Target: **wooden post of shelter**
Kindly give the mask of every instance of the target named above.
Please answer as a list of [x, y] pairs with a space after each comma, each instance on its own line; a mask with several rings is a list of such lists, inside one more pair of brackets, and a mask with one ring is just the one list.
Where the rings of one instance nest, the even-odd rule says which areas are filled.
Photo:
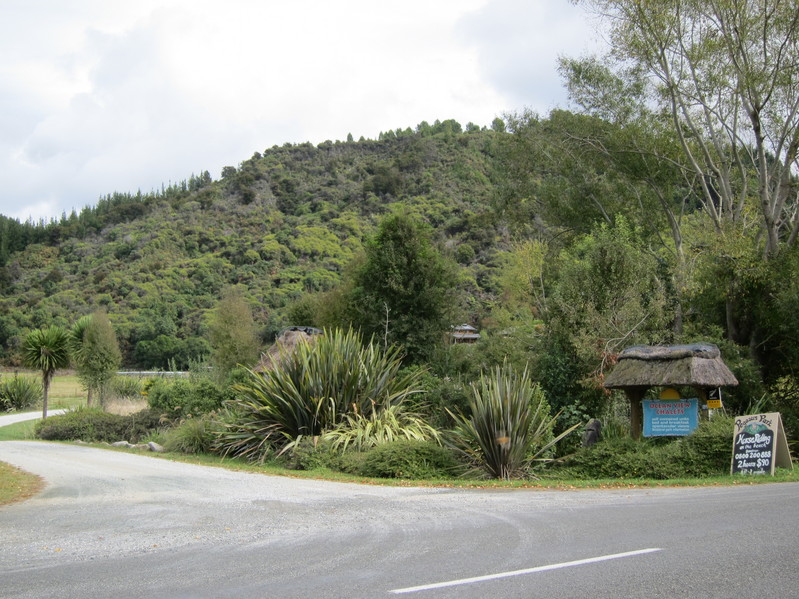
[[641, 402], [647, 390], [652, 387], [676, 387], [687, 386], [696, 389], [697, 397], [706, 404], [709, 389], [728, 386], [738, 386], [738, 381], [722, 360], [717, 345], [700, 343], [690, 345], [656, 346], [635, 346], [627, 348], [620, 353], [617, 364], [604, 382], [604, 387], [610, 389], [623, 389], [630, 403], [631, 413], [631, 434], [635, 439], [639, 438], [643, 429], [643, 418]]

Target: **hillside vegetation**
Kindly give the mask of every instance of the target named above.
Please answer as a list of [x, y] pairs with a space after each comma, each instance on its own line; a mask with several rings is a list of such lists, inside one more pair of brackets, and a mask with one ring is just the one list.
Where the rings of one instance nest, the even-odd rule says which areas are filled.
[[[94, 206], [46, 224], [0, 219], [0, 358], [7, 366], [20, 363], [22, 342], [29, 331], [53, 324], [68, 327], [81, 316], [103, 308], [114, 326], [125, 366], [149, 369], [185, 368], [212, 355], [211, 328], [226, 330], [216, 310], [225, 296], [244, 300], [262, 351], [288, 325], [355, 328], [408, 351], [407, 363], [428, 367], [429, 405], [466, 407], [466, 383], [505, 361], [530, 370], [552, 408], [563, 411], [561, 429], [594, 416], [625, 421], [625, 403], [602, 389], [601, 382], [622, 348], [638, 343], [715, 342], [742, 385], [726, 391], [725, 406], [737, 413], [756, 407], [781, 410], [790, 430], [797, 430], [797, 315], [799, 252], [788, 234], [779, 253], [765, 255], [763, 234], [755, 219], [756, 196], [745, 196], [749, 218], [713, 223], [698, 181], [684, 178], [676, 140], [661, 129], [625, 126], [599, 116], [558, 110], [545, 117], [522, 112], [484, 128], [449, 121], [381, 134], [380, 139], [276, 146], [224, 170], [218, 182], [205, 173], [150, 194], [111, 194]], [[443, 344], [448, 326], [468, 322], [481, 329], [481, 341], [472, 347]]]
[[496, 132], [488, 130], [461, 131], [460, 125], [451, 121], [383, 135], [379, 141], [287, 145], [256, 153], [237, 167], [225, 167], [221, 180], [213, 182], [207, 173], [152, 194], [111, 194], [92, 207], [50, 223], [21, 223], [0, 216], [0, 360], [16, 364], [20, 342], [28, 330], [53, 323], [68, 326], [79, 316], [100, 307], [110, 314], [128, 366], [165, 368], [170, 357], [181, 366], [207, 352], [207, 315], [227, 287], [237, 286], [250, 305], [265, 344], [286, 324], [310, 324], [291, 321], [286, 308], [304, 294], [330, 290], [340, 282], [342, 273], [362, 249], [363, 240], [382, 216], [401, 208], [430, 224], [447, 255], [460, 258], [465, 268], [460, 285], [478, 299], [491, 293], [490, 282], [482, 275], [481, 264], [490, 264], [497, 249], [498, 236], [491, 212], [492, 186], [490, 181]]

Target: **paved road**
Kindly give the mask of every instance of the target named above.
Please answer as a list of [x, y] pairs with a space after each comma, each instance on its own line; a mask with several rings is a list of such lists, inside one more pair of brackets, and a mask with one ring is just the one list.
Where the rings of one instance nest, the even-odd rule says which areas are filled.
[[31, 500], [0, 509], [0, 598], [208, 597], [354, 598], [391, 597], [447, 598], [618, 597], [796, 597], [799, 593], [797, 530], [799, 526], [799, 483], [726, 488], [591, 491], [469, 490], [376, 487], [264, 476], [170, 462], [150, 457], [75, 446], [30, 442], [0, 442], [0, 459], [46, 477], [46, 491]]

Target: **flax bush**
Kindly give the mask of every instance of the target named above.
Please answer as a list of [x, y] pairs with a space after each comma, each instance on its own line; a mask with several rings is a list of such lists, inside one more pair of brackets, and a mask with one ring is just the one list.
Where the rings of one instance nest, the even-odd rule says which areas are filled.
[[420, 415], [404, 411], [402, 404], [385, 406], [381, 409], [374, 409], [368, 417], [358, 412], [351, 414], [345, 414], [343, 422], [336, 428], [324, 434], [322, 438], [330, 442], [333, 448], [343, 450], [352, 449], [361, 451], [375, 447], [382, 444], [401, 440], [430, 441], [440, 442], [440, 433], [425, 421]]
[[0, 379], [0, 411], [9, 411], [22, 410], [33, 407], [42, 397], [43, 390], [41, 384], [35, 379], [28, 377], [21, 377], [15, 374], [12, 378], [7, 377]]
[[385, 349], [372, 342], [364, 344], [360, 335], [352, 331], [346, 332], [339, 329], [325, 333], [314, 343], [302, 342], [291, 352], [274, 359], [270, 370], [265, 372], [250, 372], [247, 382], [235, 386], [239, 397], [227, 403], [228, 411], [223, 430], [217, 435], [216, 450], [225, 455], [239, 456], [260, 462], [272, 452], [284, 452], [305, 437], [315, 438], [350, 424], [348, 417], [371, 419], [374, 413], [402, 404], [410, 396], [420, 391], [417, 384], [419, 373], [415, 371], [400, 371], [402, 355], [395, 346]]
[[475, 467], [492, 477], [505, 480], [527, 476], [536, 461], [544, 459], [548, 451], [560, 440], [577, 428], [580, 424], [574, 425], [556, 437], [553, 432], [557, 416], [553, 417], [539, 385], [532, 382], [526, 369], [519, 374], [507, 361], [501, 366], [497, 366], [489, 376], [481, 375], [480, 381], [472, 386], [473, 396], [470, 406], [470, 415], [452, 414], [456, 422], [451, 439], [453, 446], [461, 451]]

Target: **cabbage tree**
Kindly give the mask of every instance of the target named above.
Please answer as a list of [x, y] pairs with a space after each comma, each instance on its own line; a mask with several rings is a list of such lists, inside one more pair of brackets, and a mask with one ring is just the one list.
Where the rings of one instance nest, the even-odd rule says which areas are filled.
[[47, 328], [39, 329], [30, 332], [26, 338], [23, 348], [23, 361], [26, 366], [42, 371], [43, 396], [43, 409], [42, 418], [46, 420], [48, 407], [48, 395], [49, 387], [56, 370], [69, 367], [69, 333], [62, 327], [53, 325]]

